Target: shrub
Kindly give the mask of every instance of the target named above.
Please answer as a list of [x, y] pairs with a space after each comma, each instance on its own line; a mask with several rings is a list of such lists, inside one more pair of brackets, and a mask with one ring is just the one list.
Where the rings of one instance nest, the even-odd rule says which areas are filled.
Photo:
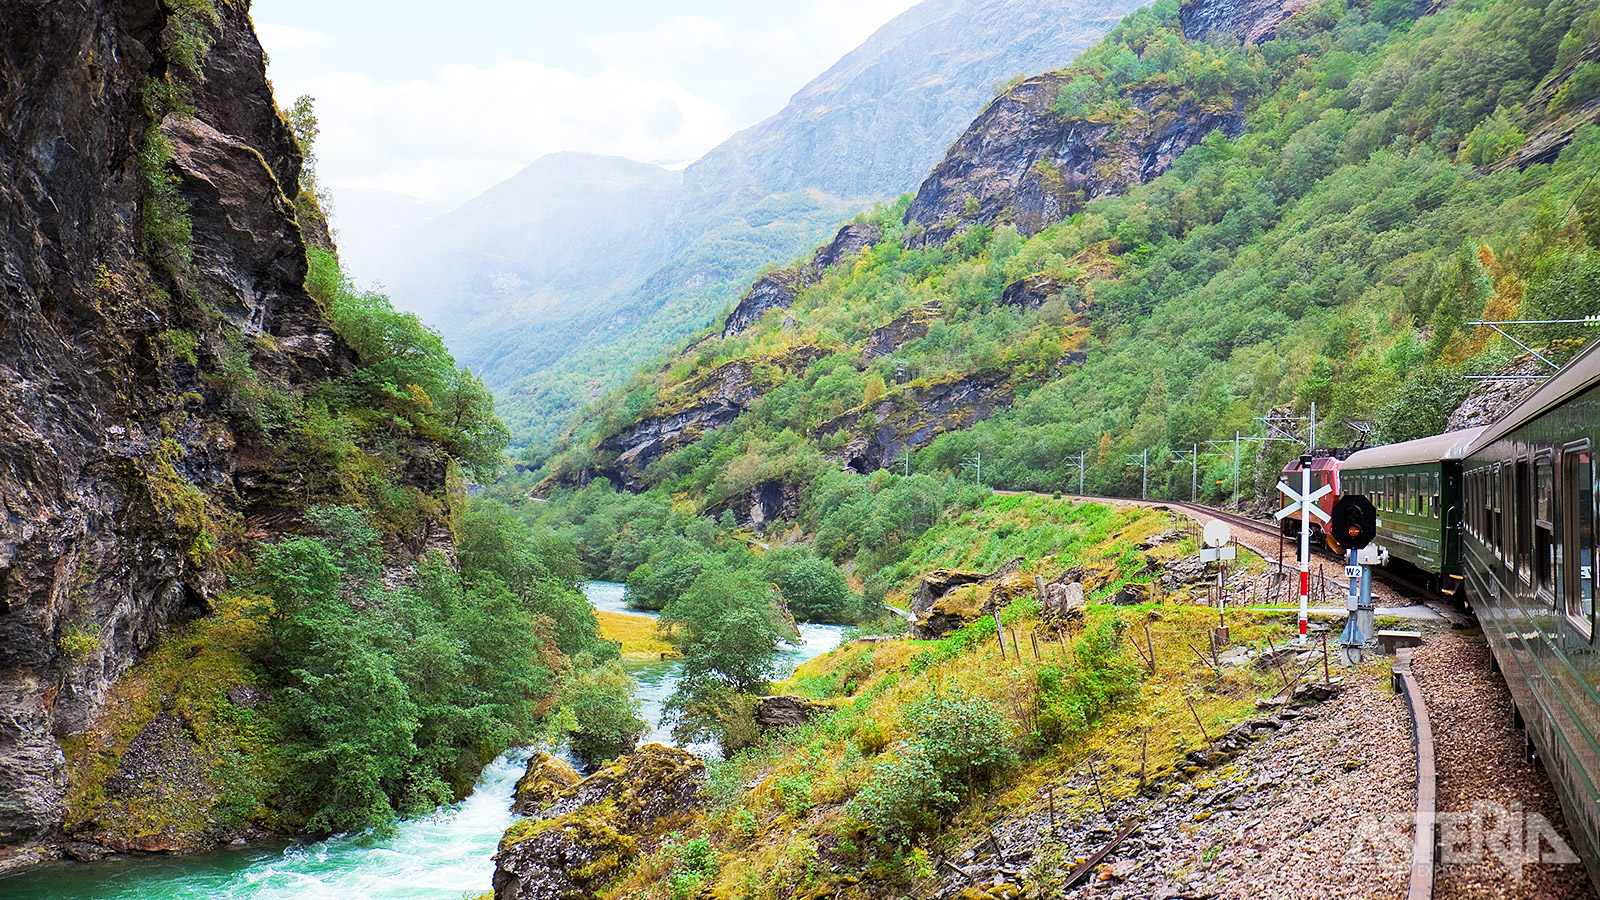
[[570, 712], [575, 726], [568, 738], [571, 751], [591, 767], [632, 750], [649, 726], [639, 717], [640, 703], [632, 697], [636, 682], [615, 659], [598, 666], [589, 657], [580, 657], [574, 661], [574, 671], [564, 679], [561, 688], [562, 705]]
[[998, 711], [984, 699], [958, 694], [925, 697], [911, 705], [906, 714], [912, 736], [890, 760], [877, 764], [863, 789], [846, 805], [846, 813], [891, 846], [907, 844], [917, 835], [932, 829], [959, 805], [962, 796], [1017, 764], [1019, 758], [1010, 744], [1012, 731]]

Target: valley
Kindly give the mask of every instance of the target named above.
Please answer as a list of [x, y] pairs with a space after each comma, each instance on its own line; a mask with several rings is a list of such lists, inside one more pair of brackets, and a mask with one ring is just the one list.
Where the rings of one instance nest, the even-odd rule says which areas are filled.
[[[249, 2], [178, 0], [156, 4], [0, 4], [0, 215], [0, 396], [0, 897], [327, 897], [507, 900], [1348, 896], [1589, 896], [1593, 805], [1579, 792], [1588, 741], [1581, 670], [1593, 640], [1591, 342], [1600, 296], [1600, 8], [1591, 0], [1060, 3], [1053, 0], [929, 0], [904, 6], [779, 110], [684, 166], [576, 150], [549, 154], [454, 210], [377, 193], [346, 249], [316, 154], [324, 136], [313, 97], [276, 97]], [[1335, 494], [1364, 484], [1393, 530], [1411, 519], [1471, 551], [1455, 581], [1435, 567], [1427, 592], [1385, 587], [1373, 633], [1340, 645], [1344, 584], [1308, 567], [1297, 618], [1294, 539], [1279, 483], [1315, 461]], [[1358, 452], [1479, 425], [1486, 437], [1419, 474], [1329, 476]], [[1193, 517], [1222, 507], [1263, 520], [1289, 550], [1237, 534], [1219, 571]], [[1367, 566], [1409, 564], [1395, 537]]]

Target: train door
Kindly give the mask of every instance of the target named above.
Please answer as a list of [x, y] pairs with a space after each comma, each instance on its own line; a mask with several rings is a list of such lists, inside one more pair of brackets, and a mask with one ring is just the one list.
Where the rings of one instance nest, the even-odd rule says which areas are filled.
[[1561, 574], [1566, 585], [1565, 604], [1568, 620], [1587, 642], [1593, 640], [1595, 577], [1595, 521], [1592, 456], [1590, 447], [1568, 449], [1563, 455], [1563, 506], [1568, 512], [1565, 518], [1566, 536], [1565, 571]]

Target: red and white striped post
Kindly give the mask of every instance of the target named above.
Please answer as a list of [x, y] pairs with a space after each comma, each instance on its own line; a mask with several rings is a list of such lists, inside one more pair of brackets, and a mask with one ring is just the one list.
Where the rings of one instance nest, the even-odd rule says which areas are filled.
[[1310, 532], [1312, 519], [1311, 480], [1312, 456], [1308, 453], [1300, 457], [1302, 469], [1300, 511], [1301, 522], [1299, 555], [1300, 569], [1300, 588], [1298, 617], [1299, 633], [1298, 642], [1303, 643], [1307, 642], [1310, 559]]

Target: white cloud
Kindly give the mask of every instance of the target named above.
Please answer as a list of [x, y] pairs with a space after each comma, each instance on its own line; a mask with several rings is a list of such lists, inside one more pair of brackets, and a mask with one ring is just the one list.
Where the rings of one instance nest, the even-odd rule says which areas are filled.
[[[318, 31], [258, 21], [256, 29], [266, 49], [286, 62], [273, 68], [280, 104], [304, 93], [316, 98], [321, 135], [318, 142], [319, 174], [331, 188], [380, 188], [448, 206], [457, 205], [547, 153], [569, 150], [614, 154], [641, 160], [694, 160], [738, 130], [776, 112], [792, 93], [917, 0], [813, 0], [782, 11], [726, 18], [684, 14], [657, 25], [606, 32], [599, 9], [588, 35], [574, 34], [572, 46], [584, 51], [565, 68], [524, 59], [435, 67], [432, 75], [380, 75], [347, 34], [343, 44]], [[451, 44], [453, 60], [474, 58]]]
[[508, 61], [486, 68], [449, 66], [432, 79], [385, 85], [361, 75], [335, 74], [294, 86], [293, 93], [310, 93], [316, 100], [321, 133], [318, 143], [319, 172], [331, 186], [387, 189], [445, 205], [455, 205], [549, 152], [572, 150], [621, 155], [639, 159], [696, 158], [735, 131], [738, 124], [726, 110], [696, 97], [673, 80], [612, 68], [590, 78], [528, 61]]
[[335, 45], [334, 38], [322, 33], [297, 27], [263, 22], [257, 22], [255, 28], [258, 38], [269, 54], [286, 54], [300, 51], [324, 49]]

